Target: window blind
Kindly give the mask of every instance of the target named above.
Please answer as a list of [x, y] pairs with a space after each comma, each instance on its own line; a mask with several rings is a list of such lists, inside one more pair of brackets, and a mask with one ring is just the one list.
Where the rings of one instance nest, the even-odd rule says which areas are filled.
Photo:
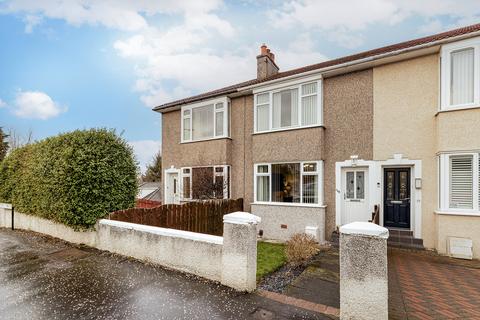
[[469, 155], [463, 156], [450, 156], [450, 208], [473, 209], [473, 156]]
[[213, 137], [214, 133], [214, 107], [213, 105], [214, 104], [195, 108], [192, 110], [192, 114], [193, 138], [194, 140]]
[[302, 125], [310, 125], [317, 124], [317, 83], [309, 83], [311, 84], [302, 85]]
[[451, 53], [451, 68], [450, 101], [452, 105], [457, 105], [462, 104], [473, 103], [474, 99], [474, 48], [469, 48], [467, 49], [459, 50]]

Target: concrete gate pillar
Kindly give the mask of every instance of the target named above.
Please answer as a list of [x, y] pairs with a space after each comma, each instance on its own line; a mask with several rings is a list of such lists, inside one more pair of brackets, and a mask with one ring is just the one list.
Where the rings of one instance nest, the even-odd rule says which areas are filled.
[[257, 224], [261, 221], [260, 217], [244, 212], [235, 212], [230, 214], [224, 215], [223, 220], [224, 224], [222, 258], [222, 284], [236, 289], [240, 291], [246, 291], [250, 292], [256, 289], [257, 246]]
[[364, 222], [355, 222], [340, 227], [340, 319], [388, 319], [388, 282], [387, 259], [387, 241], [389, 234], [388, 229], [372, 223]]

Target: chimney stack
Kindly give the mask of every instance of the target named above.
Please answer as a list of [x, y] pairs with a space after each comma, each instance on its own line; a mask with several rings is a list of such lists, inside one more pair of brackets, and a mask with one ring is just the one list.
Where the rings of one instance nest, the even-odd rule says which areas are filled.
[[257, 79], [264, 79], [268, 77], [278, 73], [279, 69], [274, 60], [275, 56], [265, 44], [260, 47], [260, 55], [257, 56]]

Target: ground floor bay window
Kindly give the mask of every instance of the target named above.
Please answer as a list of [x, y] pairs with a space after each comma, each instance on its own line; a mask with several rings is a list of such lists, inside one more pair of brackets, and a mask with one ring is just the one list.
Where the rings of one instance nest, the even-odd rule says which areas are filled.
[[440, 180], [440, 198], [439, 205], [441, 211], [445, 211], [453, 213], [480, 214], [480, 152], [471, 152], [473, 153], [441, 154], [439, 158], [440, 162]]
[[254, 182], [255, 192], [255, 203], [283, 203], [313, 205], [323, 205], [323, 161], [306, 161], [304, 162], [270, 163], [255, 164], [255, 178]]
[[188, 167], [182, 168], [182, 200], [197, 200], [220, 199], [225, 199], [229, 198], [230, 190], [230, 166], [226, 165], [220, 165], [216, 166]]

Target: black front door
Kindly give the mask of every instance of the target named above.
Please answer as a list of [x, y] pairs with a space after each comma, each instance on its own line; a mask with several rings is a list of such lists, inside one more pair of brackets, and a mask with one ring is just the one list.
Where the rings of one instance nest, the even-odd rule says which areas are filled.
[[391, 227], [410, 228], [410, 168], [389, 168], [384, 170], [384, 226]]

